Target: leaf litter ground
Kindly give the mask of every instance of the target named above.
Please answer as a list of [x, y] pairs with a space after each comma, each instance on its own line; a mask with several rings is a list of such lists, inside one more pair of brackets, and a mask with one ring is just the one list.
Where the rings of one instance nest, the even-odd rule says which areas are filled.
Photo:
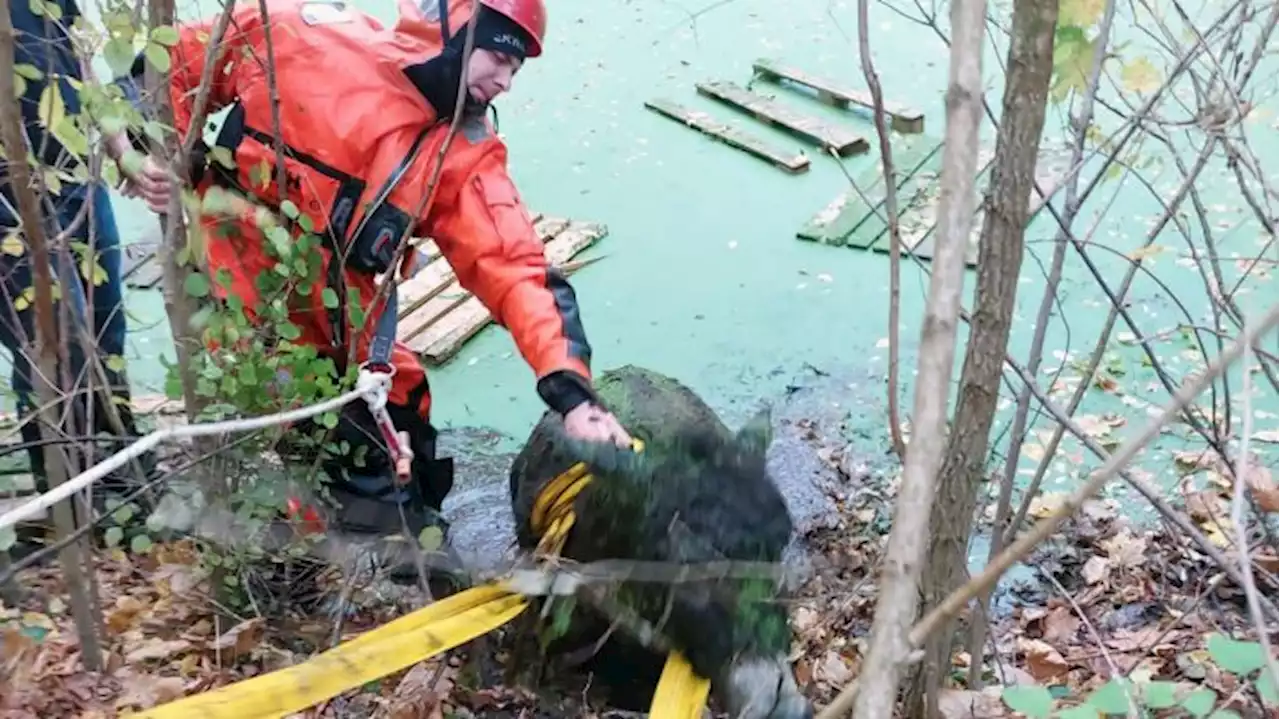
[[[1243, 594], [1183, 538], [1161, 524], [1147, 528], [1132, 525], [1111, 499], [1094, 501], [1027, 560], [1021, 580], [1001, 583], [984, 662], [987, 689], [965, 690], [963, 680], [973, 659], [959, 646], [953, 655], [952, 682], [939, 699], [946, 718], [975, 717], [1098, 716], [1123, 676], [1147, 689], [1149, 705], [1179, 707], [1153, 716], [1275, 716], [1275, 690], [1253, 645], [1231, 639], [1253, 639]], [[97, 564], [107, 669], [99, 674], [84, 672], [63, 585], [55, 567], [27, 570], [20, 580], [28, 595], [19, 606], [0, 605], [0, 718], [42, 716], [96, 718], [120, 716], [297, 663], [327, 646], [334, 624], [328, 620], [282, 621], [260, 617], [230, 618], [218, 612], [190, 542], [155, 545], [145, 556], [115, 550], [100, 554]], [[819, 707], [860, 673], [877, 597], [876, 568], [890, 528], [897, 477], [874, 473], [812, 421], [800, 420], [794, 426], [823, 461], [822, 484], [834, 511], [802, 531], [809, 562], [824, 569], [808, 572], [792, 602], [793, 652], [798, 682]], [[317, 717], [622, 717], [595, 701], [589, 677], [556, 677], [534, 690], [503, 684], [503, 665], [511, 662], [504, 635], [475, 666], [461, 649], [333, 699], [297, 716]], [[1180, 507], [1226, 547], [1234, 533], [1229, 524], [1230, 483], [1222, 466], [1199, 455], [1178, 453], [1170, 470], [1182, 474]], [[394, 602], [374, 593], [343, 626], [343, 636], [351, 638], [413, 606], [412, 596]], [[1255, 528], [1255, 578], [1263, 594], [1276, 596], [1275, 543]], [[1248, 483], [1263, 511], [1275, 512], [1275, 481], [1258, 465]], [[1047, 493], [1033, 503], [1031, 515], [1042, 516], [1055, 509], [1062, 496]]]

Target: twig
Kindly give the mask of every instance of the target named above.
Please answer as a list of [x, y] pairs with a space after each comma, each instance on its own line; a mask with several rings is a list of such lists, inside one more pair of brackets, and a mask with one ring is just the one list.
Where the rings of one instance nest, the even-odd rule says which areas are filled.
[[868, 0], [858, 0], [858, 44], [862, 70], [873, 101], [873, 117], [879, 143], [885, 192], [885, 205], [890, 243], [889, 259], [890, 289], [888, 316], [888, 372], [887, 405], [889, 429], [893, 447], [901, 462], [906, 458], [906, 443], [902, 434], [898, 392], [899, 380], [899, 343], [901, 264], [901, 234], [896, 194], [897, 186], [888, 128], [886, 123], [882, 89], [873, 63], [869, 39]]

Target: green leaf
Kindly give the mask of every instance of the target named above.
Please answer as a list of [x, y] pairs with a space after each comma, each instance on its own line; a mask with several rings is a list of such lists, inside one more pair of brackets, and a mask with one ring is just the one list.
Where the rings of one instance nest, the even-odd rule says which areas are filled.
[[295, 203], [287, 199], [281, 203], [280, 208], [283, 214], [289, 219], [296, 219], [299, 213], [299, 211]]
[[128, 504], [120, 507], [112, 513], [112, 517], [116, 523], [122, 525], [128, 522], [134, 516], [134, 507]]
[[1212, 711], [1217, 699], [1217, 695], [1213, 690], [1207, 689], [1198, 689], [1187, 696], [1182, 703], [1182, 708], [1191, 714], [1196, 717], [1203, 717], [1207, 715]]
[[171, 61], [168, 49], [162, 45], [150, 41], [144, 48], [144, 54], [146, 58], [156, 70], [162, 73], [167, 72], [170, 68]]
[[1213, 634], [1208, 639], [1207, 648], [1211, 657], [1221, 668], [1238, 676], [1242, 676], [1252, 672], [1265, 665], [1265, 658], [1261, 645], [1255, 642], [1244, 642], [1235, 640], [1221, 634]]
[[1160, 71], [1143, 55], [1122, 65], [1121, 76], [1122, 84], [1127, 91], [1144, 95], [1152, 94], [1162, 85]]
[[1130, 707], [1130, 696], [1133, 692], [1132, 684], [1124, 679], [1114, 678], [1093, 692], [1086, 702], [1104, 714], [1127, 714]]
[[1146, 706], [1153, 709], [1171, 708], [1177, 705], [1176, 695], [1176, 682], [1156, 680], [1143, 685], [1143, 701]]
[[1060, 4], [1058, 22], [1060, 26], [1087, 28], [1093, 26], [1101, 19], [1105, 4], [1104, 0], [1063, 0]]
[[287, 322], [280, 325], [277, 329], [277, 334], [281, 337], [288, 340], [296, 340], [301, 334], [300, 329], [292, 323]]
[[153, 29], [150, 34], [151, 41], [167, 47], [171, 47], [179, 42], [179, 34], [177, 30], [171, 26], [159, 26]]
[[208, 280], [203, 274], [194, 272], [187, 275], [184, 285], [185, 292], [190, 296], [198, 298], [206, 297], [209, 293], [210, 289]]
[[322, 299], [324, 307], [328, 309], [334, 309], [338, 307], [339, 299], [337, 292], [332, 287], [325, 287], [322, 292]]
[[222, 146], [215, 146], [209, 149], [209, 153], [214, 159], [217, 162], [227, 169], [236, 169], [235, 161], [232, 153], [229, 148]]
[[425, 526], [418, 535], [419, 544], [423, 551], [432, 552], [439, 550], [443, 545], [444, 538], [442, 530], [436, 526]]
[[17, 535], [15, 529], [10, 526], [5, 527], [0, 527], [0, 552], [7, 551], [15, 545], [17, 541]]
[[36, 66], [28, 63], [21, 63], [14, 66], [14, 70], [16, 75], [32, 81], [38, 81], [44, 77], [44, 73]]
[[1054, 699], [1047, 689], [1040, 686], [1028, 685], [1006, 687], [1002, 693], [1002, 701], [1012, 709], [1035, 719], [1047, 719], [1053, 711]]
[[114, 526], [106, 529], [104, 533], [104, 540], [108, 547], [113, 547], [118, 546], [123, 539], [124, 533], [122, 527]]
[[1258, 692], [1266, 703], [1273, 706], [1280, 702], [1280, 691], [1277, 687], [1277, 678], [1268, 671], [1263, 671], [1255, 681], [1255, 686]]
[[128, 75], [134, 59], [134, 47], [130, 40], [118, 36], [108, 41], [103, 48], [103, 55], [113, 75], [119, 77]]

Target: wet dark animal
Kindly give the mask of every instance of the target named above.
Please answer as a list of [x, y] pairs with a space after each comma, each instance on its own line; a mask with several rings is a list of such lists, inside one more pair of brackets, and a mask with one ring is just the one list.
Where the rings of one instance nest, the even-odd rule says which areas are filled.
[[[548, 412], [537, 425], [511, 468], [510, 487], [519, 545], [527, 551], [538, 543], [528, 524], [539, 489], [580, 460], [587, 463], [596, 479], [575, 499], [576, 522], [561, 555], [575, 562], [622, 560], [665, 563], [671, 567], [712, 562], [770, 563], [777, 571], [794, 526], [782, 496], [767, 472], [765, 457], [772, 435], [768, 409], [760, 413], [735, 434], [697, 395], [676, 380], [642, 368], [627, 366], [600, 375], [595, 386], [600, 398], [632, 434], [646, 443], [642, 452], [568, 440], [559, 419]], [[615, 601], [649, 621], [669, 645], [681, 651], [698, 673], [712, 681], [712, 699], [732, 716], [744, 719], [802, 719], [813, 711], [796, 686], [788, 658], [791, 636], [778, 576], [758, 575], [683, 582], [629, 582], [613, 594]], [[661, 650], [642, 645], [622, 630], [613, 631], [592, 664], [598, 683], [631, 686], [610, 692], [611, 703], [630, 709], [646, 709], [666, 656]], [[595, 646], [610, 625], [591, 603], [575, 601], [567, 630], [547, 647], [551, 654]]]

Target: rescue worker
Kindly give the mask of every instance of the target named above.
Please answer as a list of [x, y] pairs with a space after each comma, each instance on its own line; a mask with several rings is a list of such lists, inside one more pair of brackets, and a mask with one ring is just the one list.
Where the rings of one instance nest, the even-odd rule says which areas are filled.
[[[507, 171], [507, 149], [485, 117], [489, 103], [507, 89], [525, 60], [542, 54], [546, 17], [543, 0], [480, 0], [471, 55], [463, 56], [472, 0], [452, 0], [443, 13], [433, 0], [420, 7], [402, 0], [400, 22], [391, 30], [347, 4], [312, 0], [268, 0], [280, 99], [279, 116], [289, 178], [284, 193], [277, 187], [262, 17], [255, 3], [237, 6], [213, 68], [209, 113], [231, 106], [216, 142], [234, 157], [236, 169], [197, 159], [191, 180], [201, 196], [215, 185], [232, 188], [267, 206], [279, 207], [286, 198], [310, 218], [315, 233], [323, 237], [327, 285], [357, 288], [364, 308], [373, 301], [378, 274], [408, 274], [416, 263], [411, 252], [399, 268], [389, 266], [403, 233], [433, 238], [463, 287], [480, 299], [497, 323], [507, 328], [535, 376], [538, 396], [562, 417], [569, 436], [629, 446], [630, 438], [611, 413], [599, 406], [591, 384], [591, 353], [573, 288], [547, 261], [542, 243]], [[430, 524], [447, 529], [439, 513], [453, 482], [451, 461], [437, 459], [427, 372], [414, 352], [397, 342], [389, 354], [394, 373], [388, 407], [396, 427], [411, 437], [414, 483], [402, 489], [392, 481], [386, 452], [369, 459], [376, 469], [332, 468], [337, 524], [350, 532], [399, 534], [403, 510], [413, 536]], [[247, 216], [229, 233], [217, 218], [204, 220], [209, 275], [226, 270], [232, 279], [229, 293], [214, 282], [219, 297], [238, 296], [250, 307], [259, 298], [255, 278], [273, 268], [260, 231]], [[214, 22], [207, 20], [182, 27], [171, 54], [170, 96], [179, 133], [191, 132], [193, 104]], [[309, 301], [291, 308], [292, 320], [303, 332], [294, 342], [311, 344], [328, 352], [343, 371], [353, 328], [345, 311], [324, 305], [325, 283], [316, 283]], [[339, 426], [339, 439], [377, 438], [367, 408], [353, 402]], [[357, 361], [368, 361], [375, 338], [371, 325], [388, 307], [373, 312], [357, 339]], [[450, 125], [464, 66], [467, 70], [463, 115], [451, 140]], [[447, 140], [438, 181], [421, 215], [413, 215], [432, 188], [437, 161]], [[412, 566], [400, 564], [398, 578], [413, 577]], [[340, 254], [347, 254], [346, 270], [339, 270]]]

